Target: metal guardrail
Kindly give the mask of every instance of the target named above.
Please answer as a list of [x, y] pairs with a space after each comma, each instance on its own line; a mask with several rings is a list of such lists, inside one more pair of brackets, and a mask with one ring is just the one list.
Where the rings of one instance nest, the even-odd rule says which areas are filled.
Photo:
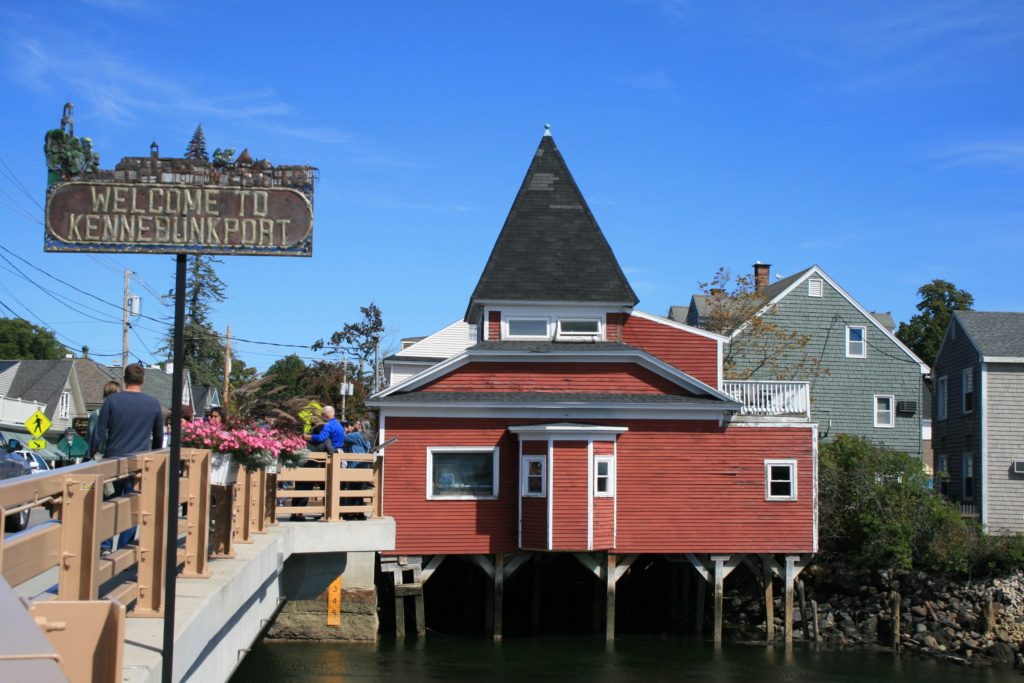
[[[116, 681], [122, 678], [124, 617], [162, 617], [168, 505], [169, 451], [165, 449], [116, 459], [95, 461], [0, 482], [0, 519], [40, 506], [50, 510], [51, 520], [6, 537], [0, 548], [0, 623], [31, 632], [36, 625], [50, 643], [49, 650], [36, 639], [22, 647], [15, 642], [0, 643], [0, 668], [14, 659], [29, 667], [50, 667], [57, 661], [66, 677], [74, 681]], [[302, 511], [321, 516], [324, 521], [340, 521], [351, 513], [380, 518], [380, 462], [374, 455], [337, 453], [323, 459], [325, 467], [286, 469], [279, 474], [241, 471], [234, 486], [210, 486], [211, 453], [207, 450], [182, 448], [179, 499], [177, 564], [179, 577], [209, 578], [209, 560], [233, 556], [232, 543], [251, 543], [253, 534], [266, 533], [266, 526], [277, 524], [276, 518], [300, 509], [278, 504], [299, 496], [320, 499]], [[57, 573], [56, 593], [49, 590], [17, 601], [11, 589], [55, 569]], [[137, 543], [102, 556], [99, 543], [138, 525]], [[135, 482], [134, 493], [103, 500], [104, 485], [130, 476]], [[312, 491], [278, 490], [278, 481], [307, 481], [322, 488]], [[346, 468], [343, 463], [353, 460], [374, 463], [367, 469]], [[348, 490], [349, 483], [359, 483], [365, 490]], [[37, 680], [51, 680], [39, 669]]]
[[810, 405], [809, 382], [803, 381], [743, 381], [729, 380], [723, 382], [723, 392], [744, 405], [739, 414], [755, 416], [791, 416], [810, 417]]

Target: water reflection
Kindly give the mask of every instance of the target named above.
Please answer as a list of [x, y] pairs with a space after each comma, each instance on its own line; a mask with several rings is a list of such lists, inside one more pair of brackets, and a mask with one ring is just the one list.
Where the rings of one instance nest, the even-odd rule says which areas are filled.
[[254, 647], [232, 680], [236, 683], [261, 681], [314, 683], [320, 681], [399, 682], [408, 683], [442, 681], [454, 683], [473, 681], [529, 683], [539, 680], [593, 681], [599, 683], [646, 683], [704, 681], [716, 683], [854, 683], [884, 681], [932, 683], [1021, 683], [1022, 679], [1010, 668], [975, 669], [905, 655], [855, 650], [837, 651], [801, 646], [727, 646], [720, 648], [697, 639], [667, 638], [623, 638], [610, 643], [598, 638], [564, 637], [508, 640], [498, 644], [482, 639], [430, 638], [425, 642], [364, 644], [354, 643], [261, 643]]

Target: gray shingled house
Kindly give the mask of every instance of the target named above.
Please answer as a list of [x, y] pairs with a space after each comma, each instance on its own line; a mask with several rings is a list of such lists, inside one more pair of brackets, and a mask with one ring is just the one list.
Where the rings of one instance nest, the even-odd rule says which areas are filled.
[[[764, 295], [768, 304], [758, 315], [771, 315], [774, 325], [811, 336], [805, 350], [820, 361], [821, 373], [817, 376], [802, 376], [798, 373], [789, 378], [810, 381], [811, 419], [818, 423], [822, 440], [841, 433], [865, 437], [878, 444], [919, 457], [923, 457], [922, 427], [924, 395], [923, 377], [930, 369], [893, 334], [893, 322], [890, 314], [871, 314], [816, 265], [769, 284], [770, 265], [758, 263], [754, 267], [754, 284]], [[708, 314], [709, 296], [694, 294], [688, 307], [672, 306], [668, 318], [703, 328]], [[736, 357], [736, 370], [753, 370], [756, 360], [741, 354]], [[771, 380], [766, 369], [754, 370], [749, 379]], [[736, 339], [747, 331], [741, 326], [731, 337]]]
[[1024, 372], [1024, 312], [955, 311], [937, 355], [933, 370], [933, 446], [937, 471], [946, 473], [948, 478], [940, 482], [941, 490], [952, 499], [960, 501], [966, 514], [976, 515], [992, 534], [1024, 532]]

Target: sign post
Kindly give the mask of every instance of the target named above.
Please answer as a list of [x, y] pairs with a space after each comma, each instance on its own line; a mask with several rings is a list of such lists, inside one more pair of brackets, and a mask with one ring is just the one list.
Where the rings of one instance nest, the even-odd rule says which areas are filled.
[[[169, 470], [179, 472], [184, 360], [184, 321], [187, 255], [312, 256], [313, 190], [318, 170], [310, 166], [274, 166], [266, 160], [254, 161], [246, 150], [233, 162], [234, 150], [216, 150], [212, 158], [161, 158], [155, 141], [148, 157], [126, 157], [112, 170], [101, 170], [90, 139], [73, 137], [72, 104], [65, 105], [61, 128], [47, 132], [46, 151], [50, 182], [46, 201], [44, 251], [76, 253], [173, 254], [176, 258], [172, 393], [172, 426]], [[168, 477], [168, 517], [164, 597], [163, 667], [161, 680], [173, 682], [173, 660], [179, 502], [179, 477]], [[25, 424], [39, 438], [51, 425], [39, 412]]]

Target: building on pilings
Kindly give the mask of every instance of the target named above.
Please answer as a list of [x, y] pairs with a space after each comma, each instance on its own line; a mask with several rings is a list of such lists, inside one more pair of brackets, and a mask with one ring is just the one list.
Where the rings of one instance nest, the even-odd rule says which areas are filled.
[[[817, 547], [817, 427], [810, 419], [806, 382], [728, 382], [722, 378], [723, 337], [635, 309], [638, 300], [551, 137], [546, 131], [469, 302], [463, 321], [412, 344], [385, 360], [395, 383], [366, 402], [379, 411], [380, 441], [398, 438], [383, 450], [383, 513], [397, 520], [395, 558], [384, 564], [401, 583], [404, 567], [415, 567], [414, 585], [396, 589], [399, 602], [430, 578], [447, 557], [459, 556], [476, 564], [492, 584], [494, 636], [502, 633], [503, 586], [525, 565], [562, 553], [576, 558], [594, 575], [607, 637], [615, 635], [615, 584], [638, 558], [652, 553], [692, 567], [714, 590], [715, 636], [721, 638], [723, 580], [734, 568], [747, 564], [767, 591], [768, 634], [772, 632], [770, 588], [773, 574], [784, 580], [791, 624], [792, 584]], [[469, 342], [457, 338], [465, 329]]]

